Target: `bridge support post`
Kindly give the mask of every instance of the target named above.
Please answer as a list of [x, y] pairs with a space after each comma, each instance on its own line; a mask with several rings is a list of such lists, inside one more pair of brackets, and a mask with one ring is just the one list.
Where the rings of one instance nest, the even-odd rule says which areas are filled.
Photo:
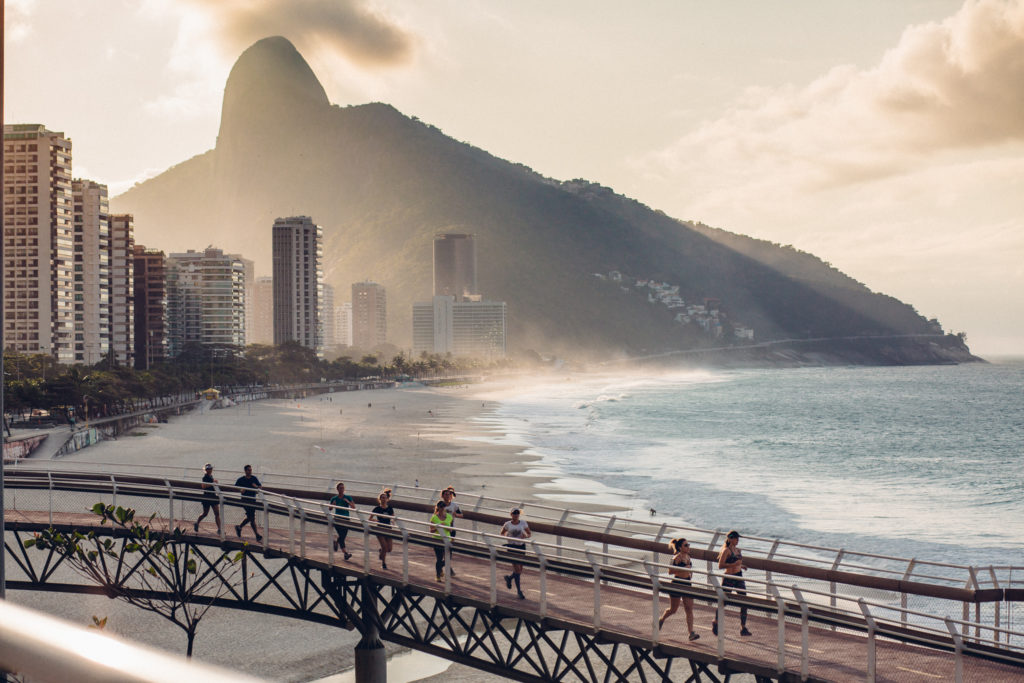
[[368, 583], [364, 578], [361, 588], [361, 604], [362, 620], [361, 639], [355, 647], [355, 683], [387, 683], [387, 660], [385, 648], [379, 637], [378, 621], [379, 617], [376, 611], [376, 606]]
[[386, 651], [375, 626], [370, 626], [355, 647], [355, 683], [387, 683], [387, 662]]

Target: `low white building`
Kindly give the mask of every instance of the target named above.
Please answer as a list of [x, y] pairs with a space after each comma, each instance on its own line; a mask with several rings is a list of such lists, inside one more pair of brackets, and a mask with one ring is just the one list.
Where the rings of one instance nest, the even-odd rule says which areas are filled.
[[418, 302], [413, 305], [413, 352], [415, 356], [423, 352], [489, 359], [505, 357], [506, 353], [506, 303], [490, 301], [455, 301], [454, 296], [436, 296], [429, 302]]

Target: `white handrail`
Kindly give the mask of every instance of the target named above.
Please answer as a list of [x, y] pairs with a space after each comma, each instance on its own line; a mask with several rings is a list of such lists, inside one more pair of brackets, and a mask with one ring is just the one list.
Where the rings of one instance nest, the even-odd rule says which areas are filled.
[[0, 599], [0, 671], [20, 674], [30, 680], [49, 681], [79, 681], [88, 683], [114, 680], [129, 683], [175, 683], [191, 680], [213, 683], [247, 683], [259, 680], [253, 677], [228, 671], [114, 637], [98, 631], [82, 628], [65, 621]]
[[[549, 549], [563, 561], [590, 567], [595, 586], [595, 627], [601, 627], [601, 583], [609, 581], [628, 587], [632, 584], [606, 572], [606, 567], [636, 578], [638, 585], [652, 579], [651, 568], [668, 570], [671, 565], [650, 562], [645, 558], [598, 552], [588, 547], [576, 549], [535, 539], [531, 541], [537, 560], [499, 550], [494, 546], [500, 535], [464, 529], [459, 544], [478, 549], [480, 555], [489, 557], [492, 569], [491, 602], [496, 603], [494, 584], [496, 561], [512, 561], [541, 566], [542, 596], [546, 606], [546, 573], [551, 570], [545, 550]], [[294, 554], [294, 515], [298, 513], [302, 527], [301, 557], [307, 557], [306, 524], [326, 525], [329, 532], [337, 524], [351, 527], [362, 526], [366, 540], [363, 551], [368, 553], [368, 520], [358, 508], [355, 521], [336, 517], [323, 503], [260, 490], [258, 495], [264, 511], [265, 530], [269, 528], [271, 514], [287, 516], [289, 520], [289, 547]], [[916, 625], [923, 635], [930, 633], [936, 638], [945, 637], [941, 629], [929, 627], [926, 623], [941, 620], [937, 615], [862, 599], [857, 599], [858, 611], [840, 607], [833, 592], [818, 591], [806, 586], [792, 586], [792, 591], [799, 604], [805, 631], [811, 607], [804, 595], [819, 596], [832, 613], [861, 620], [865, 609], [898, 612], [904, 625], [909, 615], [925, 622]], [[93, 479], [84, 480], [91, 490], [100, 491], [105, 485], [111, 492], [128, 489], [128, 496], [148, 496], [173, 500], [184, 495], [195, 498], [198, 492], [193, 488], [143, 483], [120, 483], [112, 475], [109, 482]], [[401, 530], [404, 549], [403, 576], [408, 583], [408, 543], [433, 544], [437, 542], [428, 531], [429, 521], [394, 516], [395, 524]], [[993, 633], [993, 639], [975, 638], [971, 641], [1013, 651], [1022, 649], [1000, 643], [999, 635], [1024, 640], [1024, 634], [988, 624], [942, 618], [947, 627], [951, 624], [959, 625], [965, 633], [973, 626], [978, 635], [982, 630]], [[693, 574], [704, 575], [716, 593], [721, 623], [726, 598], [715, 573], [693, 568]], [[764, 586], [766, 595], [775, 594], [778, 603], [777, 584], [745, 576], [746, 581]], [[879, 615], [872, 614], [871, 632], [885, 632], [885, 627], [878, 624]], [[441, 538], [446, 553], [450, 553], [452, 543], [450, 538]], [[54, 477], [46, 472], [47, 489], [53, 491]], [[451, 579], [449, 571], [444, 585], [446, 593], [451, 593]], [[657, 576], [653, 576], [654, 596], [660, 592]], [[333, 562], [333, 544], [328, 544], [328, 560]], [[730, 597], [729, 604], [743, 603], [742, 598]], [[423, 530], [411, 534], [406, 525]], [[267, 548], [269, 533], [263, 538], [263, 547]], [[369, 571], [368, 559], [364, 559], [364, 568]], [[52, 516], [52, 494], [48, 507]], [[853, 598], [842, 598], [842, 602], [853, 602]], [[57, 483], [68, 483], [68, 479], [60, 478]], [[907, 572], [915, 565], [911, 561]]]

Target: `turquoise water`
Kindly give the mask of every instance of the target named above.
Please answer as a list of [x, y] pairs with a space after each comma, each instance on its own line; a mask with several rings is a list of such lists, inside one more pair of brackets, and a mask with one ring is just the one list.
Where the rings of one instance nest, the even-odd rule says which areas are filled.
[[684, 524], [709, 528], [739, 528], [752, 535], [935, 561], [979, 565], [1024, 564], [1024, 362], [1009, 361], [984, 365], [884, 368], [829, 368], [680, 372], [658, 375], [574, 375], [502, 395], [497, 415], [508, 430], [569, 482], [591, 482], [594, 489], [645, 514], [649, 507]]

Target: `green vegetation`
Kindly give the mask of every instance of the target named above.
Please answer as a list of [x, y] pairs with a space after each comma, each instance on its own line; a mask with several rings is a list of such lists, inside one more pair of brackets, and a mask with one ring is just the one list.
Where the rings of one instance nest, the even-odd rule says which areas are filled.
[[512, 362], [505, 360], [487, 363], [478, 360], [427, 354], [413, 360], [400, 353], [382, 362], [376, 355], [364, 355], [358, 362], [346, 355], [330, 361], [318, 359], [313, 351], [292, 341], [278, 346], [251, 345], [241, 353], [229, 348], [209, 348], [197, 344], [187, 346], [179, 357], [146, 371], [116, 365], [108, 359], [94, 366], [62, 366], [47, 355], [27, 355], [9, 351], [4, 353], [5, 412], [26, 415], [35, 410], [46, 410], [64, 420], [75, 416], [117, 414], [135, 409], [138, 401], [180, 395], [190, 396], [207, 387], [239, 387], [270, 384], [287, 385], [370, 378], [397, 379], [476, 373], [491, 369], [509, 367]]
[[[84, 534], [78, 531], [63, 532], [50, 527], [24, 542], [24, 547], [53, 552], [63, 557], [64, 563], [88, 580], [103, 588], [108, 596], [159, 615], [181, 628], [187, 636], [186, 656], [191, 657], [199, 623], [217, 598], [229, 593], [241, 582], [244, 550], [231, 554], [215, 549], [203, 551], [185, 540], [179, 528], [169, 532], [152, 529], [153, 516], [141, 523], [135, 519], [135, 510], [100, 503], [95, 504], [91, 510], [104, 525], [109, 522], [124, 533], [117, 538], [99, 537], [91, 530]], [[102, 629], [106, 626], [106, 619], [93, 618], [95, 626]]]

